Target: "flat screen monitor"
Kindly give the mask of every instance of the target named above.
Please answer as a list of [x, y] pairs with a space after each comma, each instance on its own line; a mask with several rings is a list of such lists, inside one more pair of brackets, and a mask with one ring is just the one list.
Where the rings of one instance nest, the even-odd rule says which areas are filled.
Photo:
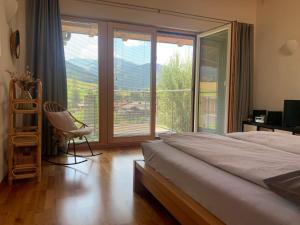
[[300, 126], [300, 100], [285, 100], [284, 103], [284, 125], [287, 127], [295, 127]]

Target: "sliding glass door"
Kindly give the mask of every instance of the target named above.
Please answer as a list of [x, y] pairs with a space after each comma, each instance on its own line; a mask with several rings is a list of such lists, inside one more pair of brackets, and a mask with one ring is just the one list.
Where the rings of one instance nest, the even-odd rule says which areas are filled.
[[185, 132], [192, 131], [192, 105], [193, 93], [192, 89], [193, 85], [193, 66], [194, 44], [194, 37], [164, 33], [157, 33], [157, 49], [156, 72], [156, 134], [167, 132]]
[[198, 63], [197, 81], [198, 97], [196, 104], [198, 104], [197, 113], [196, 111], [198, 122], [196, 125], [198, 130], [202, 130], [222, 134], [227, 131], [228, 91], [228, 83], [230, 68], [229, 64], [230, 60], [230, 49], [231, 35], [230, 26], [225, 26], [202, 34], [198, 36], [199, 43], [197, 65]]
[[99, 46], [98, 44], [99, 32], [98, 23], [86, 22], [75, 22], [71, 20], [63, 20], [62, 23], [63, 36], [65, 56], [66, 65], [67, 81], [68, 109], [74, 116], [88, 125], [93, 128], [93, 133], [88, 137], [93, 141], [99, 141], [99, 76], [98, 53]]
[[112, 23], [109, 26], [109, 51], [111, 54], [109, 58], [110, 65], [109, 89], [110, 87], [109, 108], [110, 113], [109, 118], [109, 133], [110, 141], [114, 142], [130, 140], [138, 140], [153, 137], [153, 123], [154, 119], [153, 110], [153, 81], [155, 74], [153, 65], [154, 51], [154, 30], [143, 27]]

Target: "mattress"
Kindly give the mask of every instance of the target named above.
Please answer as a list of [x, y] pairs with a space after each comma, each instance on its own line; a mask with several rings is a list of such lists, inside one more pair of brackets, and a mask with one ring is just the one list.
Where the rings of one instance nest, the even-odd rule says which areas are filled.
[[292, 203], [284, 199], [278, 195], [262, 187], [210, 165], [192, 156], [178, 150], [166, 144], [162, 141], [151, 141], [142, 144], [143, 151], [145, 162], [154, 169], [207, 209], [225, 223], [229, 225], [300, 225], [300, 208]]

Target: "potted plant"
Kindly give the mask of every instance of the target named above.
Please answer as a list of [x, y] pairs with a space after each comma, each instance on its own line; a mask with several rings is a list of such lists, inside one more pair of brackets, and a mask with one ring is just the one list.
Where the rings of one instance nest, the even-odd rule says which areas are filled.
[[[18, 76], [17, 73], [13, 72], [7, 70], [6, 72], [10, 74], [11, 78], [20, 89], [20, 93], [18, 97], [18, 99], [24, 99], [31, 100], [32, 98], [30, 91], [33, 89], [36, 83], [36, 80], [32, 77], [32, 73], [30, 72], [28, 68], [27, 67], [26, 72]], [[33, 104], [26, 104], [22, 103], [24, 104], [18, 104], [17, 108], [20, 109], [24, 109], [29, 110], [33, 108]]]

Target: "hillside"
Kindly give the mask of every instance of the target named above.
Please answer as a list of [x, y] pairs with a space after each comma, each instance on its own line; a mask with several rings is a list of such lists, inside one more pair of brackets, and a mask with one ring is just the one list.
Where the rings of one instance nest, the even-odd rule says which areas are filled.
[[[115, 62], [115, 78], [114, 82], [116, 89], [128, 90], [133, 89], [137, 90], [145, 89], [149, 88], [150, 84], [150, 80], [149, 75], [150, 65], [149, 63], [141, 65], [138, 65], [119, 58], [117, 58]], [[89, 59], [76, 58], [74, 59], [66, 60], [66, 65], [67, 73], [69, 78], [78, 80], [84, 82], [92, 83], [96, 83], [98, 78], [97, 60]], [[158, 65], [157, 73], [159, 73], [162, 67], [161, 65]]]
[[[149, 75], [150, 65], [149, 63], [141, 65], [135, 64], [131, 62], [118, 58], [117, 58], [115, 62], [115, 77], [114, 82], [116, 90], [139, 90], [148, 89], [150, 85], [150, 79]], [[69, 78], [77, 80], [84, 82], [93, 83], [97, 83], [97, 76], [98, 72], [97, 67], [97, 60], [90, 59], [74, 58], [76, 59], [66, 60], [66, 66], [68, 77]], [[217, 78], [218, 72], [216, 68], [205, 66], [201, 67], [201, 73], [202, 75], [200, 80], [204, 82], [215, 82]], [[159, 76], [163, 65], [158, 64], [156, 72], [157, 76], [156, 80], [159, 81]]]

